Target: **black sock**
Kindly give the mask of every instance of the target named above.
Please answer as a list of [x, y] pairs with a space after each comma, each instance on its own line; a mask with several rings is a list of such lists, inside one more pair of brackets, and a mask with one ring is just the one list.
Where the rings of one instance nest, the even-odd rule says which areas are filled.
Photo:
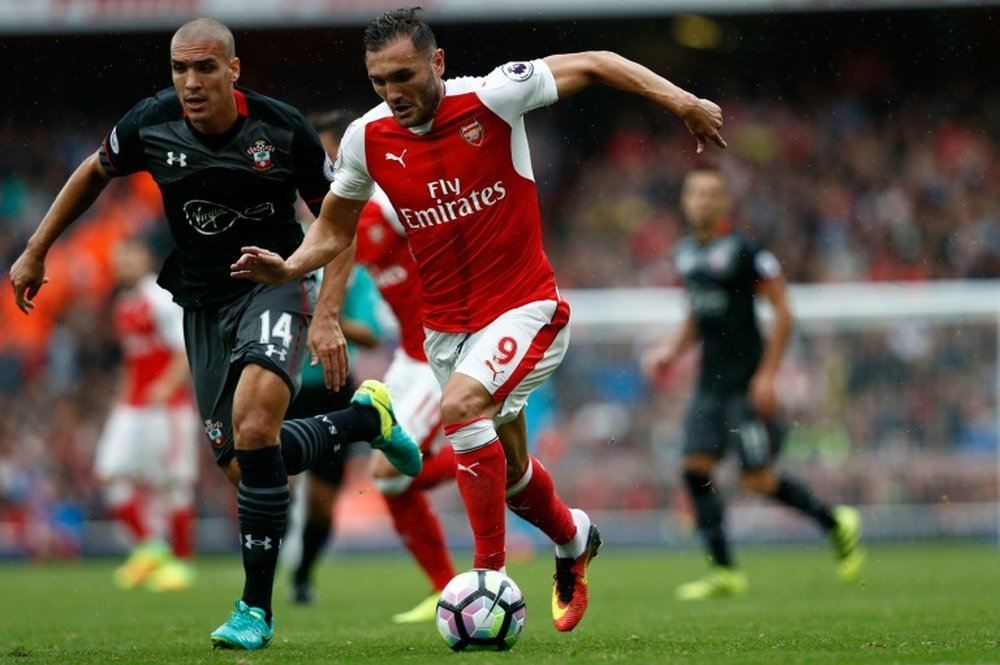
[[689, 471], [684, 471], [683, 476], [694, 505], [697, 528], [709, 552], [712, 561], [716, 566], [733, 567], [733, 561], [723, 525], [724, 519], [724, 506], [716, 491], [711, 479], [707, 474]]
[[281, 452], [288, 475], [298, 474], [324, 459], [326, 455], [334, 453], [340, 446], [358, 441], [372, 441], [379, 433], [381, 425], [377, 411], [368, 405], [353, 404], [344, 409], [308, 418], [283, 421], [280, 432]]
[[824, 531], [829, 531], [837, 525], [829, 507], [823, 502], [816, 498], [809, 488], [802, 483], [786, 475], [782, 475], [779, 479], [777, 487], [773, 496], [777, 501], [794, 508], [814, 518]]
[[241, 476], [237, 496], [241, 549], [245, 574], [245, 584], [242, 599], [249, 606], [263, 609], [269, 622], [272, 614], [271, 601], [276, 565], [289, 507], [289, 485], [279, 446], [269, 446], [254, 450], [236, 450], [236, 458], [240, 466]]
[[310, 582], [312, 568], [321, 551], [327, 542], [332, 530], [332, 522], [328, 516], [327, 519], [313, 520], [307, 520], [303, 530], [301, 559], [294, 575], [294, 581], [297, 585]]

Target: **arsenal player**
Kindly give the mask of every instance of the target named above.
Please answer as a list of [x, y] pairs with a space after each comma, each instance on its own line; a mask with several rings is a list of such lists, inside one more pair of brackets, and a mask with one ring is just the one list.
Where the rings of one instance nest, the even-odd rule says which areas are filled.
[[523, 408], [531, 392], [556, 370], [567, 349], [569, 308], [560, 296], [553, 272], [542, 247], [539, 208], [522, 115], [599, 83], [648, 98], [681, 118], [696, 139], [699, 153], [710, 140], [723, 148], [721, 110], [636, 63], [610, 52], [565, 53], [538, 60], [506, 63], [484, 76], [444, 80], [445, 56], [416, 8], [389, 11], [369, 24], [364, 35], [366, 72], [382, 102], [347, 129], [335, 166], [334, 181], [319, 214], [299, 248], [286, 260], [276, 253], [249, 245], [232, 268], [232, 276], [280, 285], [326, 263], [351, 246], [361, 210], [377, 184], [386, 192], [407, 234], [424, 289], [423, 316], [426, 355], [442, 387], [441, 413], [445, 431], [456, 454], [456, 477], [475, 539], [474, 567], [505, 568], [505, 504], [540, 529], [555, 543], [556, 569], [551, 603], [557, 630], [573, 630], [587, 606], [587, 566], [602, 544], [598, 531], [584, 511], [569, 508], [556, 494], [550, 474], [527, 450]]

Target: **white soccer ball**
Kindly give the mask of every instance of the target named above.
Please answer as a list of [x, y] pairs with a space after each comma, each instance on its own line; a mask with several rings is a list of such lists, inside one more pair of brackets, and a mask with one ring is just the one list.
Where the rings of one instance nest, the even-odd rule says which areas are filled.
[[455, 576], [444, 588], [437, 605], [436, 622], [439, 632], [451, 649], [456, 651], [469, 650], [508, 650], [514, 646], [524, 629], [526, 612], [525, 604], [520, 589], [510, 578], [498, 571], [487, 569], [474, 569]]

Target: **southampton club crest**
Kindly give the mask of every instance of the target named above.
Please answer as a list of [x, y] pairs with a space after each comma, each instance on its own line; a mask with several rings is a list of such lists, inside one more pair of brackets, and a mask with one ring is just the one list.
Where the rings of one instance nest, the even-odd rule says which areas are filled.
[[485, 136], [485, 128], [476, 118], [472, 122], [465, 124], [460, 127], [460, 134], [465, 142], [474, 147], [481, 147]]
[[272, 155], [276, 150], [274, 146], [263, 139], [258, 139], [245, 151], [253, 159], [253, 168], [258, 171], [267, 171], [273, 166]]
[[226, 438], [223, 432], [223, 423], [220, 421], [213, 421], [207, 418], [204, 422], [204, 430], [210, 441], [213, 448], [222, 448], [226, 442]]

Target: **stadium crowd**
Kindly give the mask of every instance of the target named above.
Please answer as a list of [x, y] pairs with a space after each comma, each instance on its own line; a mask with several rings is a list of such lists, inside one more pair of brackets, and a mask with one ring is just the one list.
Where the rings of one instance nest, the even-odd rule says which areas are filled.
[[[954, 85], [922, 96], [892, 100], [816, 88], [794, 103], [776, 98], [717, 99], [725, 110], [729, 150], [719, 160], [737, 195], [735, 225], [779, 251], [791, 283], [1000, 278], [1000, 161], [997, 124], [1000, 94]], [[50, 279], [31, 318], [16, 312], [5, 280], [0, 308], [0, 555], [72, 555], [78, 552], [82, 523], [104, 515], [92, 472], [93, 449], [113, 396], [118, 355], [108, 322], [111, 251], [117, 238], [141, 233], [161, 249], [165, 230], [156, 189], [140, 176], [120, 183], [66, 238], [49, 260]], [[967, 501], [995, 500], [995, 464], [969, 482], [945, 472], [928, 481], [902, 471], [887, 481], [863, 461], [852, 466], [848, 450], [871, 449], [889, 471], [912, 450], [926, 451], [928, 462], [996, 452], [997, 438], [990, 373], [996, 366], [994, 329], [922, 330], [929, 352], [909, 356], [884, 332], [864, 339], [822, 338], [792, 354], [816, 382], [841, 379], [820, 401], [795, 406], [801, 419], [789, 444], [810, 470], [816, 485], [840, 483], [833, 493], [857, 503], [932, 500], [944, 495]], [[548, 225], [548, 251], [563, 288], [678, 286], [670, 251], [684, 229], [676, 204], [680, 179], [694, 161], [690, 137], [644, 109], [617, 109], [600, 120], [610, 129], [597, 140], [581, 135], [578, 144], [548, 138], [565, 134], [565, 112], [545, 111], [531, 118], [533, 157]], [[558, 434], [541, 455], [572, 452], [556, 467], [567, 501], [597, 508], [654, 508], [674, 501], [677, 429], [684, 400], [676, 393], [647, 396], [635, 363], [635, 348], [624, 345], [600, 350], [578, 345], [558, 375]], [[69, 173], [107, 128], [66, 116], [62, 123], [0, 122], [0, 274], [4, 275]], [[229, 514], [229, 495], [212, 472], [207, 447], [199, 498], [199, 514]], [[611, 444], [615, 447], [621, 485], [591, 482]], [[931, 397], [927, 386], [945, 387]]]

